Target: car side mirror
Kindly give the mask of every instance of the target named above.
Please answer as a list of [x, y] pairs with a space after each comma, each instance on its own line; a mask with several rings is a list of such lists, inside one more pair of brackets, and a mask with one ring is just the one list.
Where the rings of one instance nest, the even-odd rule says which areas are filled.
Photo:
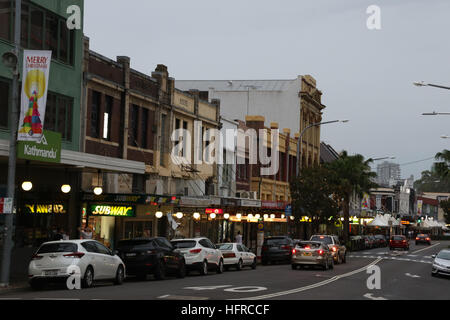
[[433, 259], [436, 258], [436, 254], [435, 254], [431, 256]]

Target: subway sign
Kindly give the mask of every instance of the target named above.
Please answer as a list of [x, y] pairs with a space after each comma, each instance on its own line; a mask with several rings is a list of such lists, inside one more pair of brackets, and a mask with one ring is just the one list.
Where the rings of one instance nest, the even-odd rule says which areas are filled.
[[67, 211], [66, 206], [62, 204], [25, 204], [25, 209], [27, 213], [36, 214], [65, 214]]
[[91, 205], [90, 208], [90, 214], [94, 216], [104, 216], [135, 217], [136, 213], [135, 206], [124, 206], [104, 205]]

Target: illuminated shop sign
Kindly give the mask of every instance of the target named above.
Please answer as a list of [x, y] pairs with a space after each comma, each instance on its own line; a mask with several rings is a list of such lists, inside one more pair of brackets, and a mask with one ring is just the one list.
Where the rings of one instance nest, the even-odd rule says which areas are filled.
[[65, 205], [61, 204], [25, 204], [26, 211], [27, 213], [36, 214], [64, 214], [67, 212], [66, 207]]
[[222, 209], [206, 208], [205, 211], [206, 214], [210, 214], [212, 213], [219, 214], [223, 214], [223, 209]]
[[133, 206], [123, 206], [103, 205], [91, 205], [90, 210], [91, 215], [102, 216], [116, 216], [131, 217], [135, 217], [135, 207]]

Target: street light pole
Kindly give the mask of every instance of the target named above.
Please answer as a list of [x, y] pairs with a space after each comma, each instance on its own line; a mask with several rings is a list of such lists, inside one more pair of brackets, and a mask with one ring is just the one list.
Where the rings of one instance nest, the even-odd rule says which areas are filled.
[[442, 89], [450, 90], [450, 87], [439, 85], [426, 83], [423, 81], [419, 82], [413, 82], [414, 85], [420, 87], [428, 86], [433, 87], [439, 88]]
[[301, 164], [302, 166], [301, 159], [301, 149], [302, 137], [307, 130], [313, 127], [320, 126], [325, 124], [329, 124], [339, 122], [345, 123], [349, 121], [350, 120], [335, 120], [331, 121], [316, 123], [311, 124], [303, 129], [302, 132], [301, 132], [297, 142], [297, 165], [296, 163], [297, 171], [297, 177], [299, 176], [300, 172]]
[[13, 75], [12, 92], [13, 98], [10, 116], [10, 139], [9, 150], [8, 171], [7, 194], [8, 198], [12, 199], [12, 207], [11, 212], [5, 214], [5, 218], [4, 243], [2, 255], [0, 281], [0, 287], [7, 287], [9, 284], [9, 279], [11, 260], [13, 221], [13, 213], [15, 205], [15, 187], [16, 165], [16, 142], [18, 125], [19, 87], [19, 81], [18, 62], [20, 50], [21, 30], [21, 10], [22, 0], [15, 0], [15, 16], [14, 53], [17, 58], [17, 63], [13, 69]]

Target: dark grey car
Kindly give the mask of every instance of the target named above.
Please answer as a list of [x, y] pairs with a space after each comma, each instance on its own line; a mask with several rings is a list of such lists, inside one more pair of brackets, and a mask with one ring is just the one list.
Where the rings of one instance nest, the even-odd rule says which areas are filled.
[[265, 265], [272, 262], [281, 262], [290, 263], [291, 261], [292, 250], [294, 246], [294, 242], [290, 237], [284, 236], [275, 236], [273, 237], [269, 237], [264, 239], [264, 243], [263, 243], [261, 256], [262, 264]]

